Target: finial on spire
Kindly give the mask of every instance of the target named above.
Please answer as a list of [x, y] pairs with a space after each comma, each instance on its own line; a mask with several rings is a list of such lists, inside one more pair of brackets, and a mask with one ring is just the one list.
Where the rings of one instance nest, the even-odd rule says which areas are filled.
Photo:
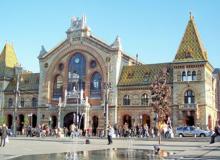
[[138, 52], [136, 55], [136, 66], [138, 63]]
[[46, 50], [43, 44], [41, 47], [41, 49], [38, 57], [41, 57], [48, 52]]
[[116, 48], [117, 49], [122, 50], [122, 48], [121, 41], [119, 36], [117, 36], [115, 40], [111, 46], [112, 48]]
[[189, 12], [190, 16], [190, 20], [191, 20], [195, 17], [192, 16], [192, 12], [191, 11]]

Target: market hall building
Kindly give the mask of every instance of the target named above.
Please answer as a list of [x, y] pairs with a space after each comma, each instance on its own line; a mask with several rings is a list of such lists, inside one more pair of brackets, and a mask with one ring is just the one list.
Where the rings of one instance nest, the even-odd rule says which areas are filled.
[[0, 56], [0, 67], [1, 111], [9, 128], [13, 128], [13, 120], [16, 119], [17, 126], [17, 130], [21, 130], [27, 120], [34, 128], [39, 124], [47, 124], [54, 128], [59, 126], [66, 127], [73, 123], [78, 124], [79, 128], [83, 129], [92, 128], [93, 134], [96, 134], [100, 130], [105, 128], [106, 118], [106, 111], [108, 116], [109, 123], [121, 125], [127, 123], [129, 127], [146, 124], [151, 128], [154, 122], [153, 108], [149, 106], [151, 100], [149, 87], [154, 81], [157, 74], [165, 68], [169, 72], [168, 83], [170, 85], [172, 95], [170, 99], [171, 117], [173, 126], [187, 125], [213, 128], [217, 119], [217, 115], [219, 108], [220, 90], [219, 80], [220, 74], [219, 69], [215, 69], [208, 60], [208, 55], [202, 43], [193, 18], [191, 15], [176, 54], [172, 62], [168, 63], [154, 64], [143, 64], [129, 56], [123, 51], [119, 37], [110, 45], [95, 37], [86, 23], [86, 18], [72, 18], [70, 27], [66, 32], [67, 38], [49, 51], [42, 46], [40, 53], [38, 57], [40, 66], [40, 73], [33, 73], [26, 71], [20, 66], [12, 45], [6, 43]]

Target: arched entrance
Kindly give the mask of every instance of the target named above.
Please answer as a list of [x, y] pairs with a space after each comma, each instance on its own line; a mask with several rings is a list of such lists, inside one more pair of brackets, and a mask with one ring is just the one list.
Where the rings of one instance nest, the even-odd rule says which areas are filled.
[[22, 130], [24, 126], [24, 116], [25, 115], [21, 114], [19, 116], [19, 124], [17, 130], [20, 132], [22, 132]]
[[195, 124], [195, 117], [194, 119], [195, 115], [195, 111], [184, 111], [183, 113], [184, 117], [185, 125], [190, 126], [194, 126]]
[[123, 126], [126, 122], [128, 124], [128, 128], [131, 128], [132, 127], [131, 122], [131, 116], [129, 115], [124, 115], [123, 118]]
[[208, 129], [211, 130], [212, 128], [212, 118], [210, 114], [208, 117]]
[[37, 125], [37, 117], [34, 113], [32, 116], [32, 126], [34, 129]]
[[10, 114], [8, 115], [7, 116], [7, 125], [9, 129], [12, 129], [13, 116]]
[[64, 118], [64, 124], [63, 126], [68, 128], [69, 130], [70, 125], [74, 123], [75, 125], [76, 123], [76, 126], [78, 121], [78, 126], [79, 126], [80, 129], [84, 130], [84, 116], [79, 114], [78, 115], [78, 119], [77, 121], [77, 117], [76, 114], [77, 116], [76, 112], [71, 112], [67, 114]]
[[68, 128], [69, 130], [70, 125], [74, 123], [75, 123], [75, 116], [73, 116], [77, 113], [74, 112], [70, 112], [72, 113], [68, 113], [64, 118], [64, 125], [63, 126]]
[[148, 126], [148, 128], [150, 128], [150, 124], [151, 120], [150, 122], [150, 116], [146, 114], [143, 114], [142, 117], [142, 125], [143, 125], [147, 124]]
[[95, 137], [97, 133], [98, 123], [98, 117], [97, 116], [93, 116], [92, 121], [92, 133]]
[[56, 116], [52, 116], [52, 124], [51, 125], [52, 129], [55, 129], [57, 125], [57, 117]]

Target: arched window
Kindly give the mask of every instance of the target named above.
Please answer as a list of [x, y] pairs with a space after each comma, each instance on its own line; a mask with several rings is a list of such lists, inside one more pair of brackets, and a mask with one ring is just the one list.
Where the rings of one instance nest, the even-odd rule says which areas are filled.
[[21, 102], [20, 103], [21, 107], [24, 107], [24, 98], [21, 98]]
[[[85, 57], [80, 53], [78, 52], [72, 56], [69, 61], [68, 68], [68, 91], [72, 91], [74, 87], [80, 91], [82, 88], [84, 91], [85, 87], [85, 84], [84, 79], [86, 72], [86, 61]], [[75, 78], [70, 75], [74, 75], [72, 74], [74, 73], [78, 75], [78, 79], [73, 79]]]
[[55, 78], [53, 88], [53, 98], [57, 98], [62, 97], [63, 83], [62, 77], [59, 75], [58, 74]]
[[144, 93], [141, 98], [141, 105], [148, 105], [148, 95], [145, 93]]
[[102, 78], [100, 74], [101, 73], [96, 72], [92, 75], [90, 83], [90, 96], [93, 97], [101, 97], [101, 86]]
[[188, 71], [187, 74], [187, 81], [192, 81], [192, 78], [191, 71]]
[[184, 103], [187, 104], [194, 104], [195, 102], [195, 95], [193, 91], [191, 90], [187, 90], [184, 95]]
[[182, 73], [182, 81], [186, 81], [186, 72], [184, 70]]
[[32, 107], [37, 107], [37, 99], [38, 98], [34, 97], [32, 99]]
[[196, 71], [193, 71], [192, 74], [192, 81], [195, 81], [196, 79]]
[[123, 105], [130, 105], [130, 102], [129, 95], [125, 95], [123, 99]]
[[12, 98], [9, 98], [8, 101], [8, 107], [13, 107], [13, 102]]

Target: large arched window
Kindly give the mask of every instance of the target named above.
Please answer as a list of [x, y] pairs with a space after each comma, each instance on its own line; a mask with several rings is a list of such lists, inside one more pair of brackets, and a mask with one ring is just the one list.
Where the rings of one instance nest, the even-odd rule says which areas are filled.
[[63, 84], [63, 80], [61, 76], [59, 75], [58, 74], [55, 78], [53, 88], [53, 98], [57, 98], [62, 97]]
[[141, 98], [141, 105], [148, 105], [148, 95], [145, 93], [144, 93]]
[[[80, 91], [82, 88], [84, 91], [85, 87], [85, 84], [84, 79], [86, 72], [86, 61], [85, 57], [80, 53], [78, 52], [72, 56], [69, 61], [68, 70], [68, 91], [69, 91], [73, 90], [73, 86], [74, 87]], [[70, 75], [73, 75], [73, 73], [78, 74], [78, 79], [74, 79], [74, 77]]]
[[186, 72], [184, 70], [182, 73], [182, 81], [186, 81]]
[[37, 99], [38, 98], [34, 97], [32, 99], [32, 107], [37, 107]]
[[129, 95], [125, 95], [123, 98], [123, 105], [130, 105], [130, 102]]
[[195, 102], [195, 95], [193, 91], [191, 90], [187, 90], [184, 95], [184, 103], [187, 104], [194, 104]]
[[8, 101], [8, 107], [12, 107], [13, 106], [13, 102], [12, 98], [9, 98]]
[[96, 72], [92, 75], [90, 83], [90, 96], [93, 97], [101, 97], [101, 86], [102, 78], [100, 74], [101, 73]]
[[193, 71], [192, 74], [192, 81], [195, 81], [196, 79], [196, 71]]

